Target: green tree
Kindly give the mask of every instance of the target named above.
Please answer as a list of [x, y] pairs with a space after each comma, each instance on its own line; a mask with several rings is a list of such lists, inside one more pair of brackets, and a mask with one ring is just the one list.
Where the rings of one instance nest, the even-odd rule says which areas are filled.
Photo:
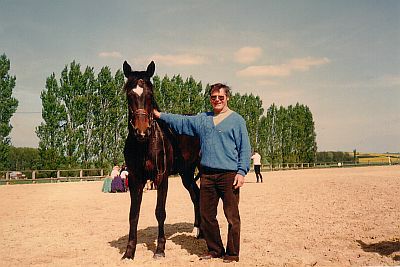
[[186, 78], [185, 82], [180, 75], [174, 75], [171, 80], [167, 75], [161, 80], [159, 76], [153, 76], [153, 83], [155, 98], [160, 109], [165, 112], [181, 114], [196, 114], [200, 112], [204, 111], [203, 104], [204, 101], [202, 83], [200, 82], [196, 82], [193, 77]]
[[291, 129], [292, 135], [293, 148], [294, 158], [295, 162], [314, 162], [316, 158], [317, 145], [316, 144], [316, 137], [313, 118], [311, 112], [308, 107], [298, 103], [293, 108], [291, 116], [292, 125]]
[[267, 136], [265, 141], [267, 145], [266, 146], [267, 159], [271, 164], [275, 164], [280, 163], [281, 156], [280, 148], [281, 140], [279, 128], [278, 115], [278, 110], [277, 106], [273, 103], [268, 109], [266, 119], [264, 123], [266, 127]]
[[10, 148], [9, 159], [10, 164], [9, 169], [12, 170], [34, 170], [38, 168], [40, 159], [39, 152], [40, 151], [36, 148], [20, 147], [15, 147], [11, 146]]
[[123, 74], [120, 70], [116, 72], [115, 77], [112, 76], [109, 67], [103, 67], [96, 78], [93, 67], [86, 67], [83, 73], [79, 63], [73, 61], [62, 70], [59, 85], [53, 73], [46, 81], [46, 88], [41, 94], [43, 110], [42, 115], [44, 121], [37, 129], [37, 134], [40, 140], [39, 149], [42, 164], [44, 168], [75, 167], [107, 166], [112, 163], [121, 162], [123, 158], [122, 152], [127, 129], [126, 115], [127, 111], [125, 96], [122, 91], [124, 80]]
[[292, 131], [292, 126], [293, 122], [291, 118], [292, 114], [292, 107], [291, 105], [287, 107], [289, 108], [285, 108], [282, 106], [280, 107], [278, 112], [279, 114], [279, 118], [281, 126], [281, 131], [280, 138], [281, 136], [280, 144], [282, 163], [287, 163], [294, 162], [292, 153], [293, 151], [293, 141], [291, 137]]
[[246, 94], [242, 96], [238, 92], [237, 94], [232, 95], [230, 99], [229, 104], [230, 108], [234, 110], [242, 116], [246, 122], [246, 125], [248, 130], [251, 147], [259, 152], [259, 145], [261, 140], [260, 137], [260, 120], [264, 110], [262, 107], [262, 102], [259, 97], [252, 94], [248, 95]]
[[311, 163], [316, 161], [317, 146], [316, 139], [316, 135], [313, 117], [311, 112], [309, 108], [307, 106], [303, 106], [303, 108], [305, 115], [304, 139], [306, 145], [305, 146], [305, 150], [303, 151], [303, 155], [302, 162], [306, 162]]
[[46, 81], [46, 89], [41, 92], [42, 108], [42, 114], [43, 122], [36, 129], [36, 133], [39, 139], [39, 143], [40, 167], [46, 169], [54, 169], [59, 167], [65, 163], [65, 142], [67, 139], [66, 133], [67, 113], [60, 96], [60, 90], [54, 72]]
[[61, 73], [60, 86], [60, 97], [66, 111], [66, 122], [64, 127], [66, 138], [64, 141], [64, 149], [68, 167], [74, 167], [77, 165], [79, 158], [80, 141], [82, 141], [83, 131], [82, 126], [85, 115], [86, 117], [86, 110], [82, 110], [82, 105], [84, 90], [85, 86], [82, 73], [80, 68], [80, 64], [73, 61], [70, 65], [65, 67]]
[[127, 108], [126, 97], [122, 89], [124, 81], [124, 77], [122, 71], [118, 70], [113, 77], [109, 68], [110, 67], [103, 67], [98, 76], [98, 97], [100, 109], [96, 124], [97, 134], [97, 148], [98, 162], [100, 166], [104, 166], [110, 163], [114, 164], [123, 162], [123, 150], [124, 144], [127, 134]]
[[15, 112], [18, 106], [18, 100], [11, 96], [14, 88], [16, 84], [16, 77], [9, 74], [10, 66], [10, 62], [4, 53], [3, 55], [0, 56], [0, 169], [4, 169], [8, 167], [8, 159], [11, 141], [9, 135], [11, 131], [12, 127], [10, 123], [11, 118]]
[[261, 115], [259, 126], [259, 134], [258, 153], [261, 155], [262, 159], [262, 163], [266, 163], [267, 161], [269, 164], [268, 155], [268, 144], [267, 142], [269, 134], [270, 136], [267, 117], [263, 115], [262, 117]]

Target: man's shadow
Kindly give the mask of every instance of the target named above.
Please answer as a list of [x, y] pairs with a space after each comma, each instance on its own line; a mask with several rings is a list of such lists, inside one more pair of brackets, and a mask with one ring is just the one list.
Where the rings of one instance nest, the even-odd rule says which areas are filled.
[[[388, 257], [392, 254], [396, 252], [400, 252], [400, 241], [398, 238], [397, 240], [391, 241], [384, 241], [376, 243], [367, 244], [360, 240], [356, 240], [364, 251], [367, 252], [372, 252], [377, 253], [384, 256], [388, 256]], [[391, 258], [396, 261], [400, 261], [400, 255], [395, 255]]]
[[[191, 234], [193, 228], [193, 224], [187, 223], [177, 223], [173, 224], [165, 224], [165, 236], [167, 240], [170, 240], [176, 244], [181, 246], [183, 249], [187, 250], [190, 254], [199, 256], [204, 254], [207, 250], [206, 244], [203, 239], [198, 239]], [[158, 234], [158, 226], [152, 226], [137, 231], [137, 244], [145, 244], [148, 250], [152, 251], [154, 253], [156, 249], [156, 242]], [[128, 241], [128, 234], [115, 240], [109, 242], [110, 246], [119, 249], [119, 253], [122, 254], [125, 252]]]

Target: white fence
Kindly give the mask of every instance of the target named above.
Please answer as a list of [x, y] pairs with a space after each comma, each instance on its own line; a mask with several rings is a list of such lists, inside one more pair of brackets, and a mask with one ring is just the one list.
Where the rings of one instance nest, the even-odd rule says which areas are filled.
[[[0, 171], [0, 185], [13, 184], [42, 183], [56, 183], [61, 182], [84, 181], [96, 181], [101, 180], [108, 174], [104, 172], [104, 169], [71, 169], [69, 170], [46, 170], [12, 171]], [[336, 168], [351, 167], [372, 166], [395, 165], [400, 164], [400, 158], [396, 158], [389, 161], [367, 161], [359, 163], [349, 162], [337, 162], [315, 163], [293, 163], [271, 164], [262, 164], [261, 171], [268, 171], [291, 170], [301, 169], [324, 168]]]
[[397, 159], [377, 161], [367, 161], [358, 163], [352, 162], [335, 162], [313, 163], [292, 163], [270, 164], [262, 164], [261, 171], [267, 171], [290, 170], [298, 169], [321, 168], [333, 168], [352, 167], [373, 166], [396, 165], [400, 164], [400, 161], [397, 157]]
[[0, 171], [0, 185], [9, 184], [41, 183], [55, 183], [59, 182], [82, 181], [94, 181], [103, 179], [105, 176], [104, 169], [72, 169], [68, 170], [40, 170], [18, 171]]

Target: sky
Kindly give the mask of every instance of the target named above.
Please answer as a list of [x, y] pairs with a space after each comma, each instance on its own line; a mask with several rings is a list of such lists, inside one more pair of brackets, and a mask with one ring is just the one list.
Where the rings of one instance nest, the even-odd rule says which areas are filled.
[[122, 68], [123, 61], [127, 60], [134, 70], [145, 70], [152, 59], [156, 65], [156, 74], [162, 77], [180, 74], [184, 78], [191, 76], [204, 84], [219, 82], [229, 84], [234, 93], [259, 95], [265, 111], [273, 104], [286, 107], [298, 103], [307, 105], [312, 112], [317, 136], [318, 151], [329, 151], [400, 152], [400, 1], [339, 0], [331, 1], [304, 0], [260, 1], [221, 1], [175, 0], [165, 1], [137, 0], [115, 1], [73, 0], [66, 1], [56, 0], [0, 0], [0, 54], [5, 53], [11, 64], [10, 74], [16, 77], [16, 85], [12, 95], [19, 100], [19, 106], [11, 121], [13, 128], [11, 135], [12, 145], [19, 147], [38, 147], [38, 140], [34, 130], [42, 122], [40, 93], [45, 89], [45, 81], [53, 72], [59, 80], [62, 69], [74, 60], [81, 64], [82, 70], [87, 66], [94, 67], [97, 74], [103, 66], [109, 66], [113, 73]]

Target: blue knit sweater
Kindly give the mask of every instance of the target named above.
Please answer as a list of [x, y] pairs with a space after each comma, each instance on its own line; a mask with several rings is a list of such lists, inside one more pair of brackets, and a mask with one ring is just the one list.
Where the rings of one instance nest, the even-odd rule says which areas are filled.
[[251, 149], [246, 125], [244, 120], [238, 113], [234, 112], [230, 114], [216, 126], [214, 125], [212, 112], [208, 112], [192, 116], [181, 115], [175, 114], [161, 113], [160, 118], [169, 124], [174, 130], [180, 134], [184, 134], [192, 136], [197, 136], [200, 138], [201, 150], [201, 165], [206, 167], [225, 170], [231, 170], [245, 176], [249, 170], [250, 164]]

